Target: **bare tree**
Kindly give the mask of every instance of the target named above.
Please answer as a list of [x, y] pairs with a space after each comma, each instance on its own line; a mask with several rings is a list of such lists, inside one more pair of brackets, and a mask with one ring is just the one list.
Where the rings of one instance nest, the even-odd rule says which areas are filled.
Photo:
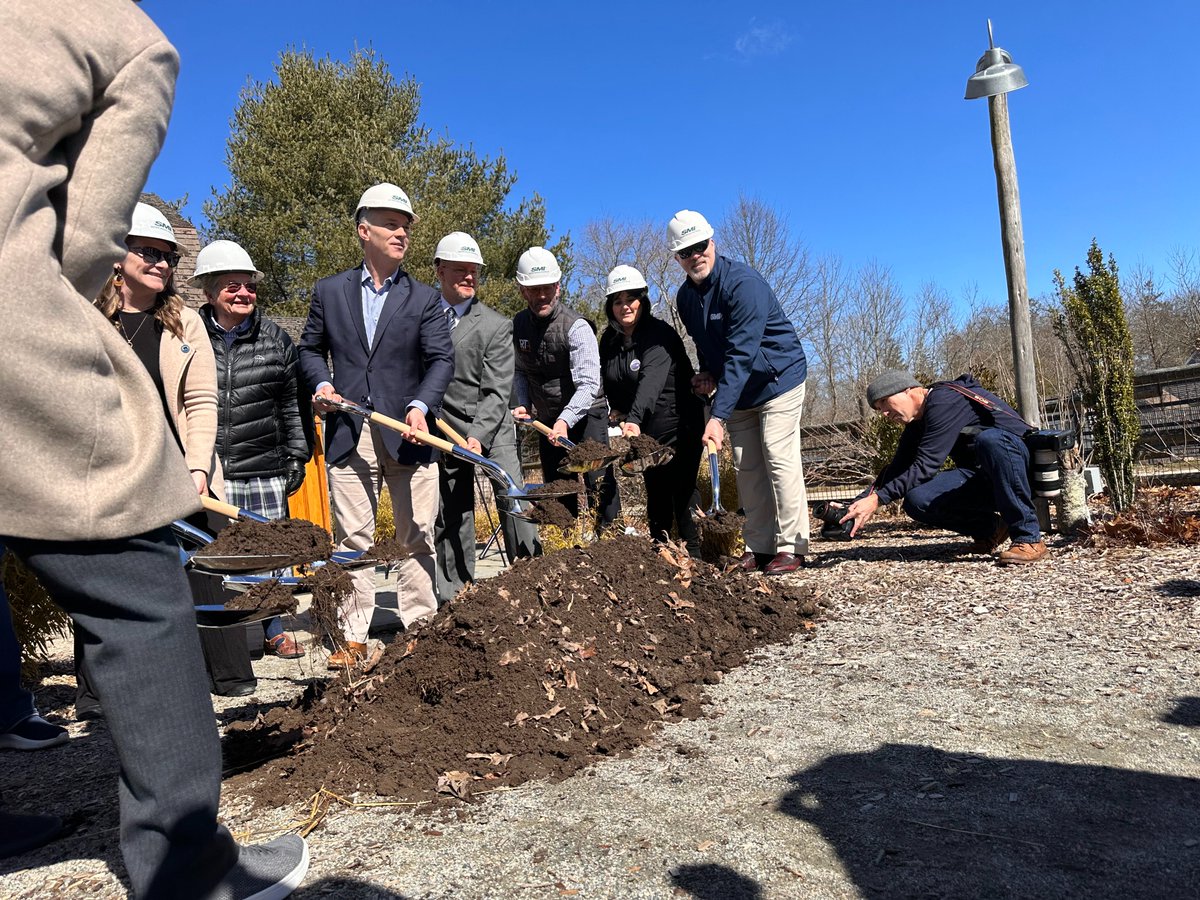
[[872, 259], [859, 270], [849, 292], [848, 336], [846, 358], [848, 362], [848, 373], [859, 407], [859, 417], [865, 422], [872, 412], [866, 404], [864, 391], [868, 381], [881, 371], [901, 367], [903, 363], [900, 335], [906, 312], [903, 295], [889, 268]]
[[927, 281], [922, 285], [906, 319], [902, 338], [903, 354], [909, 368], [919, 380], [929, 380], [950, 374], [943, 369], [942, 349], [944, 342], [955, 329], [955, 318], [950, 298], [942, 288], [932, 281]]
[[[819, 372], [818, 380], [825, 402], [824, 418], [831, 422], [839, 422], [839, 383], [846, 373], [848, 338], [846, 331], [850, 284], [842, 259], [834, 254], [820, 258], [815, 267], [815, 288], [811, 299], [812, 321], [810, 337], [814, 352], [813, 357], [809, 359], [809, 382], [813, 382], [813, 374]], [[816, 404], [806, 399], [806, 403], [812, 411]], [[814, 412], [805, 417], [812, 421]]]
[[1140, 262], [1129, 271], [1121, 273], [1121, 292], [1125, 299], [1128, 321], [1134, 345], [1134, 363], [1136, 372], [1180, 365], [1187, 360], [1193, 346], [1193, 333], [1189, 327], [1188, 302], [1172, 302], [1157, 282], [1153, 269]]
[[774, 291], [789, 319], [795, 324], [802, 340], [810, 336], [814, 316], [811, 305], [817, 275], [809, 263], [808, 250], [801, 241], [791, 235], [787, 220], [762, 199], [741, 195], [716, 228], [716, 241], [719, 252], [742, 261], [757, 271]]

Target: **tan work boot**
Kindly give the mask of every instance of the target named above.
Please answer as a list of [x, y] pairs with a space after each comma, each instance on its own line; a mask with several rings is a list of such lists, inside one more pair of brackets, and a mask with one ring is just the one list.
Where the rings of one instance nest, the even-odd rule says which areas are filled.
[[1003, 565], [1014, 564], [1028, 564], [1038, 562], [1047, 556], [1048, 551], [1044, 541], [1033, 542], [1015, 542], [1006, 550], [999, 555], [998, 562]]
[[989, 554], [994, 553], [1008, 538], [1008, 525], [1001, 520], [994, 531], [990, 536], [977, 538], [967, 548], [967, 553]]
[[328, 659], [327, 664], [329, 668], [341, 668], [354, 665], [365, 656], [368, 644], [352, 641], [347, 641], [346, 649], [333, 654]]

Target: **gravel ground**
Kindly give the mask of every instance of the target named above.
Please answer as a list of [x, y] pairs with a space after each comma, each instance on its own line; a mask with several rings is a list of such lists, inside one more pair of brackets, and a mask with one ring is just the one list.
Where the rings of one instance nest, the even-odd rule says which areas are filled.
[[[662, 728], [642, 749], [556, 784], [533, 783], [473, 805], [433, 811], [335, 805], [309, 839], [313, 863], [297, 898], [700, 897], [1200, 897], [1200, 582], [1193, 548], [1110, 550], [1059, 545], [1047, 565], [1002, 570], [981, 557], [958, 556], [944, 535], [884, 522], [863, 542], [820, 546], [828, 566], [795, 576], [817, 582], [834, 607], [814, 640], [766, 649], [711, 690], [708, 717]], [[74, 725], [68, 746], [35, 754], [6, 753], [0, 788], [10, 808], [77, 809], [77, 831], [55, 845], [4, 864], [0, 897], [123, 896], [116, 836], [114, 764], [104, 725]], [[222, 812], [232, 829], [264, 837], [308, 816], [301, 797], [292, 809], [254, 810], [227, 790]], [[270, 705], [296, 694], [311, 665], [264, 659], [255, 703]], [[72, 678], [60, 673], [45, 680], [38, 700], [44, 712], [68, 719]], [[219, 718], [244, 717], [261, 707], [217, 697]]]

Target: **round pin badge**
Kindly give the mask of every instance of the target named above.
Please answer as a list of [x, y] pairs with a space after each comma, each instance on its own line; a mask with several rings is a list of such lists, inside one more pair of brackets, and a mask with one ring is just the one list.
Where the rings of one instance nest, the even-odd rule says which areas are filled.
[[636, 372], [640, 370], [641, 366], [641, 362], [637, 359], [633, 359], [630, 364], [631, 371]]

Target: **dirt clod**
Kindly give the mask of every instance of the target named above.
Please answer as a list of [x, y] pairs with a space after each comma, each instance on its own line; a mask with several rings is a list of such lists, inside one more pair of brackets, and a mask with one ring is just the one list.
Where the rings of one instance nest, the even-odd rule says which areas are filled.
[[332, 542], [328, 532], [309, 521], [287, 518], [264, 523], [246, 519], [239, 519], [220, 531], [215, 540], [203, 548], [203, 556], [259, 556], [278, 555], [287, 557], [286, 565], [302, 565], [318, 560], [328, 559], [333, 551]]

